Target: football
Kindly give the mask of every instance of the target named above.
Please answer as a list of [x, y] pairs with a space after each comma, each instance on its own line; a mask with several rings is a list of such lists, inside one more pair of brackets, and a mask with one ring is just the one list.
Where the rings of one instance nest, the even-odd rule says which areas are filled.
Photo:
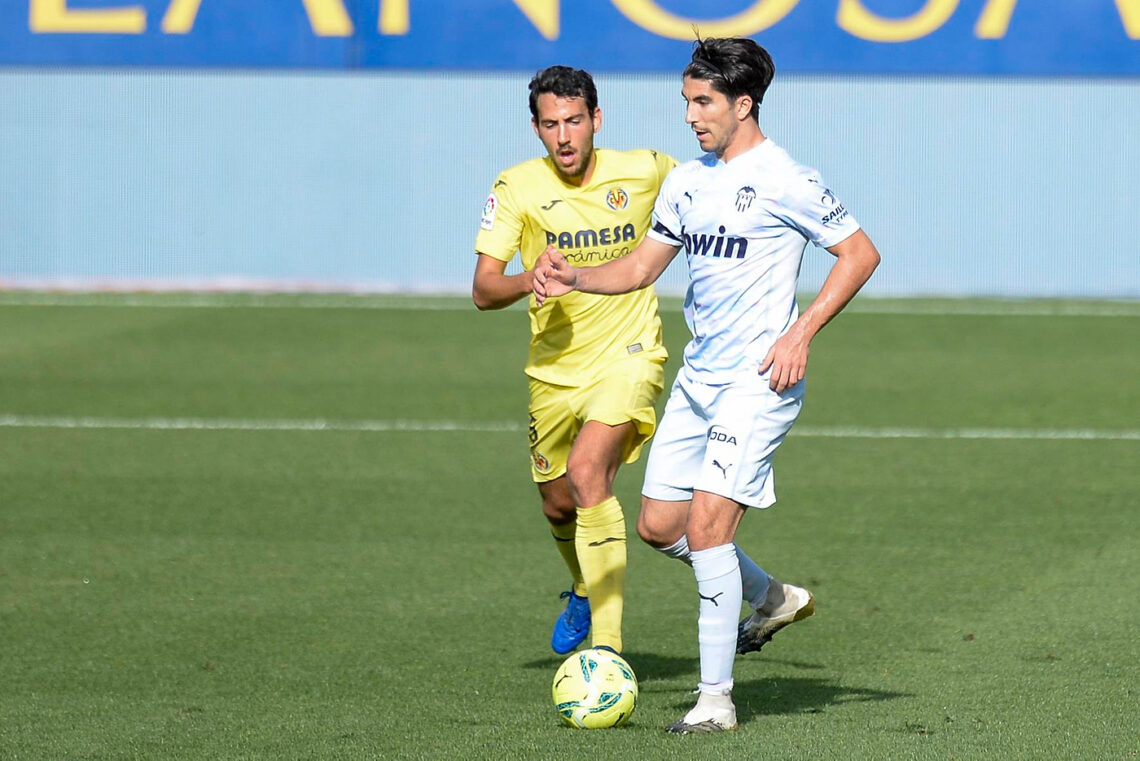
[[600, 729], [621, 726], [628, 721], [635, 707], [638, 691], [637, 681], [633, 670], [622, 657], [608, 650], [595, 648], [577, 652], [566, 659], [557, 670], [552, 687], [553, 702], [563, 721], [571, 727], [583, 729]]

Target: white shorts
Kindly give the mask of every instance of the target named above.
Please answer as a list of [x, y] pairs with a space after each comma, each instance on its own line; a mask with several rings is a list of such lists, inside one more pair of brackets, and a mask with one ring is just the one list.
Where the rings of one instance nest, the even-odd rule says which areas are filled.
[[682, 366], [673, 385], [649, 455], [642, 494], [648, 498], [665, 501], [689, 501], [695, 489], [724, 496], [746, 506], [765, 508], [776, 502], [771, 457], [794, 423], [802, 406], [805, 380], [779, 395], [768, 387], [768, 376], [749, 376], [727, 385], [708, 385], [689, 378]]

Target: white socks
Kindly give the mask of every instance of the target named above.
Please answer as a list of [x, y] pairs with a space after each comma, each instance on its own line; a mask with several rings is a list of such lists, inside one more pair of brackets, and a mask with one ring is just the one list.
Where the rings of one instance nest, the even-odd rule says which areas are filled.
[[739, 562], [742, 582], [742, 592], [744, 601], [748, 603], [753, 610], [758, 610], [765, 604], [771, 580], [770, 576], [737, 545], [734, 545]]
[[699, 598], [698, 638], [700, 651], [701, 691], [716, 694], [728, 694], [733, 687], [732, 670], [736, 651], [737, 629], [742, 592], [741, 567], [734, 544], [727, 544], [689, 553], [697, 583]]
[[[737, 545], [734, 546], [739, 562], [743, 599], [755, 610], [761, 608], [765, 603], [769, 586], [771, 581], [770, 576]], [[692, 562], [686, 535], [682, 535], [676, 542], [666, 547], [656, 548], [665, 555], [682, 561], [691, 566]]]

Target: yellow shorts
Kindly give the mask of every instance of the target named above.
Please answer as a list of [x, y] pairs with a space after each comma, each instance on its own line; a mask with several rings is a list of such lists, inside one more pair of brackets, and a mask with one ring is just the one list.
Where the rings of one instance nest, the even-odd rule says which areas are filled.
[[655, 404], [663, 389], [665, 361], [642, 358], [630, 358], [615, 362], [603, 373], [583, 386], [562, 386], [529, 379], [530, 400], [528, 432], [533, 480], [537, 482], [550, 481], [565, 474], [571, 448], [585, 421], [594, 421], [613, 426], [633, 421], [635, 431], [624, 457], [626, 464], [636, 461], [645, 442], [653, 435], [656, 425]]

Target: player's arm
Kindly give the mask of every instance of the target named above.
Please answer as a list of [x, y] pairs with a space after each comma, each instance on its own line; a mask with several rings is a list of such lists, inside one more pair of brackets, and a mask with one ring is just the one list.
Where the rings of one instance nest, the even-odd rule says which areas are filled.
[[506, 262], [486, 254], [478, 254], [473, 281], [472, 292], [473, 301], [479, 310], [489, 310], [505, 308], [530, 294], [532, 290], [533, 274], [531, 270], [513, 275], [505, 275]]
[[786, 333], [777, 340], [769, 351], [759, 369], [762, 374], [771, 367], [770, 388], [780, 393], [799, 382], [804, 377], [808, 359], [809, 345], [814, 336], [843, 309], [867, 281], [880, 262], [880, 255], [870, 238], [860, 229], [842, 241], [826, 249], [837, 259], [817, 296]]
[[650, 285], [663, 273], [679, 250], [681, 246], [668, 244], [646, 235], [634, 251], [621, 258], [596, 267], [574, 268], [556, 248], [550, 245], [536, 263], [534, 271], [534, 293], [540, 306], [547, 298], [563, 295], [573, 290], [589, 293], [606, 294], [617, 294], [630, 292]]

